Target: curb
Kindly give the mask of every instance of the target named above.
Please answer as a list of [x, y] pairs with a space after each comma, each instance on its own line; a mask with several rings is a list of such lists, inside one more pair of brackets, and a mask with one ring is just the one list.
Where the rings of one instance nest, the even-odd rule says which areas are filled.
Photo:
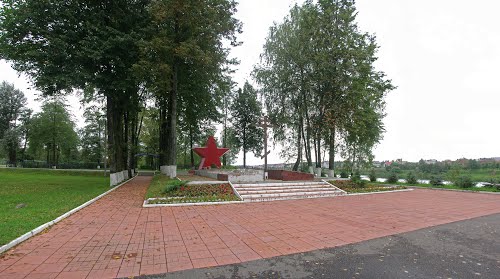
[[157, 200], [157, 198], [151, 198], [144, 201], [143, 206], [144, 208], [161, 207], [172, 207], [193, 206], [200, 206], [217, 205], [238, 204], [244, 203], [248, 203], [249, 202], [241, 201], [235, 201], [215, 202], [209, 202], [189, 203], [182, 203], [162, 204], [148, 204], [148, 201], [153, 200]]
[[345, 195], [346, 197], [349, 196], [353, 196], [368, 195], [377, 194], [392, 193], [405, 192], [414, 191], [414, 189], [399, 189], [401, 190], [384, 191], [371, 192], [361, 193], [353, 193]]
[[480, 191], [469, 190], [453, 189], [442, 188], [430, 187], [412, 186], [407, 186], [408, 188], [417, 189], [437, 190], [440, 191], [448, 191], [461, 192], [470, 193], [485, 194], [489, 194], [500, 195], [500, 192], [496, 192]]
[[134, 179], [137, 175], [133, 177], [116, 186], [102, 194], [69, 211], [60, 216], [53, 220], [41, 225], [38, 227], [28, 232], [8, 243], [0, 247], [0, 254], [5, 252], [39, 233], [48, 228], [56, 224], [66, 218], [70, 216], [80, 210], [88, 206], [110, 193], [127, 183]]

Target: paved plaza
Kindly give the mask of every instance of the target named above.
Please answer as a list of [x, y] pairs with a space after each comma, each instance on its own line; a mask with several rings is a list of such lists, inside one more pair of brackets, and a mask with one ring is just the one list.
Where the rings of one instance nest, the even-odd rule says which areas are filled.
[[500, 195], [428, 190], [328, 198], [207, 206], [142, 208], [142, 202], [152, 177], [137, 177], [130, 182], [88, 207], [80, 211], [49, 229], [0, 256], [0, 278], [107, 278], [136, 276], [231, 264], [334, 247], [492, 214], [500, 213]]

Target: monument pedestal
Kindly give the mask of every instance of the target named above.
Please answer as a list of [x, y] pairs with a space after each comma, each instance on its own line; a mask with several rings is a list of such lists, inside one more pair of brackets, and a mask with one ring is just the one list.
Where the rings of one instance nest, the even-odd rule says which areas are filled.
[[161, 173], [171, 178], [175, 178], [177, 176], [176, 174], [176, 170], [177, 166], [176, 165], [170, 166], [164, 165], [166, 166], [161, 166], [160, 169]]

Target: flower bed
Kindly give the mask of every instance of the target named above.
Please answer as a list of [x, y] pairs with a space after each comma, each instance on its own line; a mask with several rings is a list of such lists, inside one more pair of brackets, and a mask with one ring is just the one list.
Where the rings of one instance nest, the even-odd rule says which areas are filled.
[[368, 183], [367, 182], [364, 186], [362, 185], [357, 184], [350, 180], [334, 180], [328, 182], [331, 183], [331, 184], [347, 192], [348, 193], [364, 193], [375, 192], [390, 191], [406, 189], [406, 187], [404, 186], [387, 186]]
[[165, 204], [188, 203], [220, 202], [240, 201], [240, 198], [234, 193], [233, 189], [229, 183], [219, 182], [195, 182], [188, 183], [185, 181], [169, 181], [164, 187], [163, 191], [160, 194], [153, 198], [148, 199], [148, 204]]

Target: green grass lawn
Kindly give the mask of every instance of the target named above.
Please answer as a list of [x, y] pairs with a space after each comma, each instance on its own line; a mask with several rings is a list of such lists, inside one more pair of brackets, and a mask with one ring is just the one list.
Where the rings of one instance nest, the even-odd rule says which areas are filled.
[[171, 179], [167, 176], [163, 175], [155, 175], [152, 180], [149, 187], [145, 197], [146, 199], [150, 198], [154, 198], [163, 196], [164, 191], [166, 187], [166, 185], [171, 181], [176, 180], [178, 179]]
[[[80, 205], [110, 189], [109, 184], [109, 177], [104, 177], [102, 172], [43, 170], [11, 169], [0, 169], [0, 245], [3, 245], [31, 230], [51, 220]], [[21, 204], [26, 204], [21, 208], [15, 208]]]

